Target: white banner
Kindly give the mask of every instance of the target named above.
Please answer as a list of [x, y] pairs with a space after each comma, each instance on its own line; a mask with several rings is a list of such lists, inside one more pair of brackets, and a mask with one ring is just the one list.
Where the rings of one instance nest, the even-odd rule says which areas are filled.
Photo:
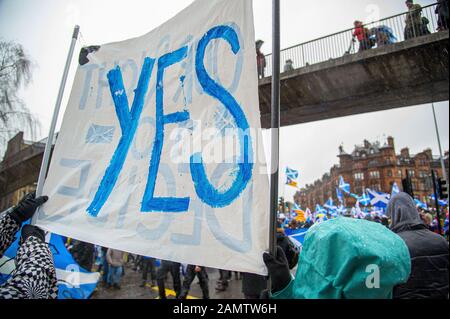
[[252, 0], [198, 0], [163, 25], [142, 37], [92, 48], [87, 56], [81, 57], [69, 102], [55, 148], [44, 190], [50, 199], [39, 212], [37, 225], [48, 231], [80, 240], [137, 254], [167, 260], [229, 270], [266, 274], [261, 254], [269, 247], [269, 184], [265, 164], [261, 133]]

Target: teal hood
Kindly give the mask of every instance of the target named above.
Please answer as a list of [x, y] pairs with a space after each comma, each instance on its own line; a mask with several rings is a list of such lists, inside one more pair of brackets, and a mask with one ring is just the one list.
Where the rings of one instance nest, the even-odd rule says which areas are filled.
[[408, 248], [401, 238], [385, 227], [380, 224], [364, 220], [340, 217], [311, 227], [306, 237], [300, 257], [296, 276], [284, 290], [271, 297], [277, 299], [391, 299], [394, 286], [407, 282], [411, 269], [411, 263]]

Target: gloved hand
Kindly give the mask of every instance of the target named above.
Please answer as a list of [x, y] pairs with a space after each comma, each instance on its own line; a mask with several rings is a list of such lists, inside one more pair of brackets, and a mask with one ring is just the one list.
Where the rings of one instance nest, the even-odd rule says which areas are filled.
[[26, 195], [12, 211], [11, 215], [17, 222], [21, 224], [26, 221], [30, 219], [34, 214], [38, 207], [45, 203], [48, 199], [47, 195], [35, 198], [35, 191]]
[[277, 246], [277, 256], [276, 258], [272, 255], [268, 253], [264, 253], [263, 258], [265, 264], [266, 264], [272, 283], [272, 292], [275, 293], [283, 290], [288, 286], [292, 279], [289, 268], [288, 262], [284, 252], [281, 247]]
[[23, 226], [21, 234], [21, 238], [22, 242], [25, 242], [28, 237], [33, 236], [38, 238], [42, 241], [45, 242], [45, 232], [41, 229], [35, 226], [33, 226], [28, 224]]

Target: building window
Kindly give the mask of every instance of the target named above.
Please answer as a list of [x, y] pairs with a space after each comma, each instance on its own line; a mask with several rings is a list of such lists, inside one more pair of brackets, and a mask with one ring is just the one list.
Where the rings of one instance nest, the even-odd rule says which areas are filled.
[[414, 176], [415, 178], [415, 171], [413, 170], [408, 170], [408, 173], [409, 177], [413, 178]]
[[380, 172], [378, 171], [371, 171], [369, 174], [370, 178], [373, 179], [379, 179], [380, 177]]
[[398, 170], [398, 177], [402, 177], [402, 170]]
[[355, 173], [354, 175], [354, 179], [359, 181], [364, 180], [364, 174], [362, 173]]
[[388, 170], [387, 172], [387, 176], [390, 177], [394, 176], [393, 175], [392, 170]]

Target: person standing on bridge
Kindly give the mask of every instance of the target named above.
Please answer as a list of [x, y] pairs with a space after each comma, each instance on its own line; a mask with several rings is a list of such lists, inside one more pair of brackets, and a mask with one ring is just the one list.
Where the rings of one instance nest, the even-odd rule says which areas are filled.
[[438, 4], [435, 12], [438, 16], [438, 31], [444, 31], [449, 29], [449, 11], [448, 0], [440, 0]]
[[356, 37], [359, 42], [359, 52], [365, 51], [366, 50], [371, 49], [372, 45], [371, 44], [369, 30], [365, 28], [362, 21], [358, 20], [354, 22], [354, 27], [355, 27], [353, 35], [354, 39]]
[[264, 41], [260, 40], [259, 39], [256, 43], [257, 64], [258, 74], [258, 79], [259, 77], [261, 79], [265, 77], [266, 59], [265, 56], [261, 51], [262, 46], [264, 43]]
[[420, 4], [414, 4], [414, 0], [408, 0], [405, 2], [409, 11], [408, 12], [406, 18], [406, 22], [405, 20], [406, 25], [404, 34], [405, 40], [411, 39], [417, 37], [424, 35], [424, 21], [422, 18], [422, 8]]

